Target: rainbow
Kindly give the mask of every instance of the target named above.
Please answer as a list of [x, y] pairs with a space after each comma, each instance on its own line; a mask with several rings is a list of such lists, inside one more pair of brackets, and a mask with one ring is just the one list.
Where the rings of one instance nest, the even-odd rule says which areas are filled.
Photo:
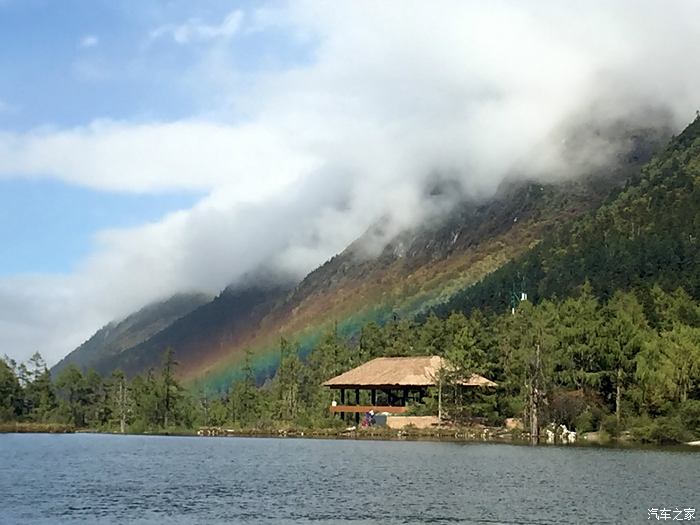
[[231, 384], [240, 378], [246, 353], [252, 354], [251, 365], [259, 381], [272, 376], [279, 362], [279, 342], [281, 336], [298, 345], [303, 356], [316, 346], [327, 331], [336, 326], [340, 337], [351, 338], [358, 335], [363, 325], [372, 320], [382, 325], [394, 316], [410, 318], [431, 306], [442, 302], [461, 289], [472, 284], [503, 264], [527, 250], [549, 225], [549, 221], [520, 221], [502, 234], [455, 253], [445, 259], [409, 269], [404, 259], [398, 259], [385, 268], [375, 269], [363, 277], [319, 293], [310, 293], [275, 308], [254, 326], [245, 327], [244, 333], [238, 333], [230, 344], [225, 345], [203, 342], [195, 355], [182, 362], [182, 380], [189, 389], [220, 393], [227, 391]]

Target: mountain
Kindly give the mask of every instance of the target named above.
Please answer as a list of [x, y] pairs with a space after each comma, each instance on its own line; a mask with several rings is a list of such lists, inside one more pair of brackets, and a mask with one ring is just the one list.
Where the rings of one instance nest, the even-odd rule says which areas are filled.
[[700, 118], [697, 118], [644, 168], [641, 177], [628, 183], [624, 190], [599, 208], [584, 215], [580, 219], [558, 227], [541, 243], [501, 267], [474, 286], [465, 289], [434, 310], [443, 316], [453, 310], [469, 311], [474, 308], [501, 311], [510, 304], [513, 289], [524, 289], [535, 303], [543, 298], [566, 297], [587, 280], [598, 297], [606, 299], [617, 290], [648, 290], [656, 284], [669, 291], [681, 287], [695, 299], [700, 301]]
[[[279, 358], [279, 338], [284, 337], [298, 343], [302, 353], [309, 351], [327, 330], [334, 328], [345, 337], [354, 337], [369, 320], [383, 323], [393, 318], [410, 318], [442, 305], [449, 305], [477, 283], [483, 287], [487, 276], [528, 256], [564, 225], [573, 224], [625, 190], [625, 184], [642, 180], [641, 167], [659, 147], [665, 132], [638, 130], [626, 136], [631, 147], [608, 167], [571, 180], [563, 174], [559, 182], [506, 181], [492, 198], [485, 201], [463, 200], [415, 228], [401, 232], [386, 242], [385, 224], [377, 224], [339, 254], [312, 272], [295, 286], [264, 284], [252, 278], [246, 284], [228, 288], [212, 301], [193, 310], [156, 333], [101, 361], [101, 372], [119, 367], [132, 375], [158, 365], [165, 348], [172, 347], [179, 362], [179, 376], [192, 388], [224, 392], [239, 375], [244, 356], [249, 355], [260, 382], [273, 374]], [[437, 208], [451, 188], [448, 184], [432, 188], [427, 199], [434, 200]]]
[[178, 294], [167, 300], [148, 305], [135, 313], [118, 322], [111, 322], [99, 330], [89, 339], [65, 357], [51, 369], [52, 374], [57, 374], [72, 362], [83, 369], [92, 368], [101, 373], [108, 373], [112, 371], [110, 360], [120, 355], [124, 351], [149, 339], [194, 310], [210, 301], [212, 297], [202, 294]]
[[151, 337], [138, 342], [119, 354], [114, 354], [103, 362], [107, 370], [121, 369], [130, 376], [160, 365], [165, 348], [173, 348], [181, 370], [189, 371], [202, 366], [209, 360], [216, 360], [221, 353], [239, 345], [251, 334], [256, 334], [261, 322], [284, 298], [291, 287], [285, 285], [253, 280], [254, 284], [229, 287], [211, 301], [194, 309]]

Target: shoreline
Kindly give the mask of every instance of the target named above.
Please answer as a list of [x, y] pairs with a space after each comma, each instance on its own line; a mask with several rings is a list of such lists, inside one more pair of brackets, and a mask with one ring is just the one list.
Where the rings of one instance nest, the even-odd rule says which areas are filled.
[[60, 434], [75, 433], [76, 429], [71, 425], [56, 423], [17, 422], [11, 422], [9, 423], [0, 423], [0, 434], [13, 433], [21, 434], [22, 433], [35, 433]]
[[245, 438], [290, 439], [347, 440], [370, 441], [401, 441], [476, 444], [495, 444], [532, 447], [581, 448], [598, 448], [628, 450], [650, 450], [700, 452], [700, 442], [664, 444], [645, 443], [629, 440], [612, 440], [605, 442], [582, 439], [572, 443], [557, 442], [553, 443], [540, 442], [536, 445], [531, 444], [528, 440], [508, 434], [494, 435], [482, 434], [478, 436], [466, 429], [448, 431], [433, 429], [429, 431], [401, 430], [382, 431], [321, 429], [305, 430], [288, 429], [280, 430], [236, 429], [218, 429], [219, 433], [201, 434], [202, 429], [162, 431], [158, 432], [126, 433], [93, 429], [76, 429], [67, 425], [56, 424], [18, 423], [16, 424], [0, 424], [0, 434], [83, 434], [121, 436], [186, 437], [211, 438]]
[[631, 450], [648, 450], [687, 451], [700, 452], [699, 442], [658, 444], [627, 440], [612, 440], [604, 442], [583, 439], [569, 443], [560, 442], [548, 443], [543, 441], [534, 445], [527, 439], [518, 438], [511, 435], [505, 436], [477, 437], [467, 435], [462, 429], [458, 432], [440, 432], [435, 430], [431, 432], [389, 431], [391, 432], [353, 431], [349, 432], [345, 431], [318, 430], [304, 431], [286, 431], [236, 430], [229, 429], [229, 433], [216, 435], [199, 435], [195, 437], [212, 438], [259, 438], [282, 439], [314, 439], [337, 440], [404, 441], [476, 444], [496, 444], [531, 447], [582, 448], [597, 448]]

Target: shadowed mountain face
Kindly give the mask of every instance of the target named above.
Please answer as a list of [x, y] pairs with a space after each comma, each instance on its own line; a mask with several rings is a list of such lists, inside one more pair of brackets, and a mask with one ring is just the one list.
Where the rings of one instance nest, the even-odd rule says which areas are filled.
[[194, 310], [210, 301], [212, 297], [202, 294], [178, 294], [167, 300], [149, 305], [121, 321], [110, 323], [99, 330], [89, 339], [54, 366], [52, 370], [53, 375], [58, 373], [72, 362], [83, 369], [93, 368], [99, 372], [106, 373], [111, 372], [109, 361], [117, 357], [126, 350], [143, 342], [165, 329], [178, 319], [182, 318]]
[[166, 348], [174, 348], [181, 372], [196, 369], [207, 352], [218, 352], [239, 346], [245, 334], [254, 333], [258, 330], [261, 322], [283, 299], [289, 290], [289, 286], [255, 283], [248, 286], [229, 287], [214, 299], [176, 320], [165, 329], [104, 362], [106, 370], [121, 369], [130, 376], [159, 366]]
[[[120, 367], [130, 375], [143, 372], [158, 365], [166, 348], [171, 346], [179, 363], [179, 374], [191, 387], [224, 392], [239, 375], [243, 356], [250, 351], [253, 365], [261, 381], [273, 373], [277, 365], [279, 338], [284, 337], [299, 343], [302, 353], [309, 350], [331, 326], [336, 326], [341, 335], [353, 337], [367, 321], [384, 322], [393, 317], [411, 317], [444, 303], [505, 264], [528, 253], [552, 230], [577, 219], [617, 195], [628, 181], [639, 180], [641, 166], [649, 159], [663, 138], [663, 133], [645, 132], [631, 138], [632, 147], [609, 167], [576, 179], [557, 183], [521, 182], [504, 183], [493, 198], [480, 202], [465, 200], [442, 211], [414, 229], [402, 232], [387, 241], [383, 224], [377, 224], [342, 252], [318, 268], [293, 287], [252, 279], [248, 283], [228, 288], [212, 301], [201, 305], [146, 337], [134, 337], [132, 345], [121, 345], [118, 351], [101, 351], [98, 344], [100, 331], [90, 341], [97, 340], [89, 349], [104, 356], [95, 367], [103, 374]], [[437, 188], [429, 194], [439, 200], [446, 188]]]

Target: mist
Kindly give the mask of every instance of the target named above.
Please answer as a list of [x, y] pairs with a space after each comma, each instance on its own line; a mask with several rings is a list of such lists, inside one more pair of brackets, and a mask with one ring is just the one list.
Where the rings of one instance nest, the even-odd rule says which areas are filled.
[[600, 168], [630, 147], [623, 135], [604, 133], [612, 129], [683, 129], [700, 105], [700, 3], [693, 1], [638, 1], [569, 3], [555, 2], [294, 2], [271, 5], [237, 15], [237, 32], [277, 32], [309, 48], [308, 60], [241, 76], [221, 45], [213, 42], [193, 69], [182, 73], [182, 81], [202, 103], [200, 112], [173, 122], [96, 119], [74, 128], [43, 127], [21, 132], [0, 129], [0, 177], [52, 178], [102, 191], [145, 193], [193, 189], [206, 195], [193, 206], [136, 228], [101, 231], [90, 254], [70, 274], [16, 275], [0, 279], [0, 349], [19, 360], [39, 349], [51, 365], [90, 336], [99, 326], [176, 292], [201, 291], [214, 294], [263, 268], [288, 281], [298, 281], [382, 219], [386, 240], [453, 204], [449, 198], [437, 207], [425, 197], [431, 180], [442, 175], [457, 185], [459, 198], [487, 199], [505, 179], [532, 178], [550, 181], [573, 177]]

